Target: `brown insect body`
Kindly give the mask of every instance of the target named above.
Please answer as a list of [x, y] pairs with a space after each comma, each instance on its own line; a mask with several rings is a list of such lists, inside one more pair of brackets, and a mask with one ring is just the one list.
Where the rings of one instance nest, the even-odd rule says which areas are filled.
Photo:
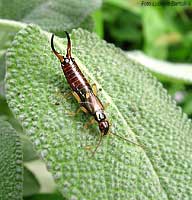
[[[99, 141], [93, 153], [94, 154], [99, 146], [103, 137], [103, 135], [107, 135], [109, 132], [109, 123], [104, 112], [104, 107], [103, 105], [97, 96], [95, 90], [91, 87], [89, 83], [79, 68], [77, 64], [74, 59], [74, 58], [71, 57], [71, 43], [69, 35], [67, 32], [65, 32], [67, 36], [68, 41], [67, 48], [67, 52], [66, 57], [65, 57], [61, 55], [56, 51], [54, 47], [53, 42], [54, 35], [52, 35], [51, 42], [51, 46], [52, 50], [54, 53], [59, 59], [65, 76], [73, 92], [73, 94], [79, 103], [81, 107], [81, 109], [85, 112], [87, 112], [93, 116], [98, 123], [99, 127], [101, 133]], [[123, 137], [115, 133], [112, 134], [130, 143], [134, 144], [138, 146], [143, 147], [143, 146], [138, 144]]]
[[63, 70], [65, 76], [70, 86], [74, 93], [73, 93], [76, 98], [78, 101], [81, 107], [86, 112], [90, 113], [95, 119], [98, 122], [100, 131], [101, 131], [102, 135], [106, 135], [107, 134], [109, 129], [109, 125], [108, 121], [104, 112], [104, 107], [98, 97], [97, 97], [89, 83], [79, 68], [77, 64], [74, 59], [74, 58], [71, 57], [71, 43], [70, 38], [68, 33], [66, 31], [67, 39], [68, 39], [67, 52], [66, 57], [63, 56], [58, 53], [54, 48], [53, 41], [54, 35], [52, 35], [51, 42], [51, 46], [54, 53], [59, 59], [61, 63], [61, 66]]

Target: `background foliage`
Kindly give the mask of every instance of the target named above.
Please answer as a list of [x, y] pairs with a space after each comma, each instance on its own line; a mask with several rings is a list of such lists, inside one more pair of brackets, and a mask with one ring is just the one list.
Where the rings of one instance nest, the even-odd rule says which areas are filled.
[[[192, 63], [192, 55], [191, 51], [192, 47], [192, 8], [188, 6], [184, 7], [179, 6], [175, 7], [150, 7], [134, 6], [139, 4], [130, 1], [130, 3], [124, 3], [128, 1], [106, 0], [99, 12], [103, 19], [99, 21], [101, 28], [96, 32], [109, 42], [115, 43], [118, 46], [125, 50], [131, 50], [140, 49], [148, 55], [152, 57], [173, 62], [188, 63]], [[192, 90], [190, 85], [176, 82], [176, 81], [172, 82], [170, 79], [161, 81], [163, 80], [158, 76], [157, 76], [177, 102], [190, 117], [192, 117]]]

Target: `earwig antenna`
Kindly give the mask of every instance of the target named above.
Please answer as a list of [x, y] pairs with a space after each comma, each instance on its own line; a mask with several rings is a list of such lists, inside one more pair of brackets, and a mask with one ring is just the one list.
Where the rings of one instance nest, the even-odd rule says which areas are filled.
[[121, 136], [114, 133], [111, 134], [114, 135], [130, 143], [140, 147], [143, 148], [144, 148], [144, 146], [136, 143], [125, 138]]
[[71, 42], [70, 37], [67, 31], [65, 31], [67, 38], [68, 42], [67, 47], [67, 52], [66, 56], [67, 58], [71, 58]]
[[103, 135], [101, 132], [100, 136], [99, 141], [95, 149], [92, 154], [92, 156], [94, 156], [96, 152], [102, 141]]
[[61, 63], [62, 62], [63, 62], [64, 59], [62, 55], [61, 55], [55, 50], [53, 42], [54, 36], [54, 34], [52, 34], [51, 41], [51, 46], [52, 50], [56, 56], [57, 56]]

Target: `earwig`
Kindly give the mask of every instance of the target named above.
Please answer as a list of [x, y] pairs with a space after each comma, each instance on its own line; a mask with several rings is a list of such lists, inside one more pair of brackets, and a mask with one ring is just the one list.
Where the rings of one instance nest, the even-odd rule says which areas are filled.
[[[94, 154], [99, 146], [102, 140], [103, 136], [109, 134], [109, 122], [106, 117], [106, 115], [104, 111], [104, 107], [100, 100], [97, 96], [97, 92], [96, 85], [91, 86], [79, 68], [75, 60], [71, 55], [71, 42], [69, 34], [65, 31], [67, 38], [68, 41], [67, 46], [67, 52], [65, 57], [61, 55], [55, 50], [53, 42], [54, 36], [54, 34], [52, 35], [51, 40], [51, 47], [53, 52], [60, 61], [61, 63], [61, 67], [63, 71], [68, 83], [72, 90], [72, 93], [78, 102], [80, 106], [80, 109], [86, 113], [88, 113], [93, 116], [95, 120], [98, 124], [100, 131], [100, 136], [99, 141], [93, 153]], [[128, 140], [116, 134], [112, 134], [117, 136], [120, 138], [135, 144], [134, 142]], [[137, 144], [136, 144], [136, 145], [141, 146]]]

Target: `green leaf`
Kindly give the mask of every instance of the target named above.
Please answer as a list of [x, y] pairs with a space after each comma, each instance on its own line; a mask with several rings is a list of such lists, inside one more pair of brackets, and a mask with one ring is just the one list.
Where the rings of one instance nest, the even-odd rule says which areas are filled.
[[[78, 26], [89, 31], [92, 32], [95, 25], [93, 20], [92, 16], [89, 16], [85, 18], [85, 20]], [[63, 33], [62, 31], [62, 35], [63, 37]]]
[[14, 128], [19, 132], [21, 131], [21, 127], [18, 123], [18, 121], [14, 118], [12, 113], [9, 108], [7, 102], [5, 98], [4, 88], [4, 84], [5, 68], [5, 54], [4, 56], [0, 56], [0, 116], [3, 116], [3, 118], [7, 118], [6, 119], [13, 127]]
[[0, 21], [0, 95], [4, 96], [4, 81], [3, 83], [5, 72], [5, 54], [6, 50], [10, 44], [13, 39], [13, 31], [11, 30], [7, 31], [5, 27], [7, 27], [4, 23], [3, 24], [1, 19]]
[[149, 55], [160, 59], [164, 59], [167, 57], [168, 49], [167, 49], [170, 42], [180, 41], [181, 36], [180, 35], [170, 19], [166, 17], [166, 13], [163, 12], [165, 8], [157, 7], [153, 7], [147, 6], [142, 9], [142, 16], [144, 32], [144, 37], [145, 39], [144, 44], [144, 48], [145, 52]]
[[35, 150], [34, 151], [33, 146], [31, 142], [27, 137], [22, 135], [22, 139], [23, 153], [23, 159], [25, 162], [30, 161], [37, 159], [38, 159], [38, 155], [37, 157]]
[[[12, 41], [14, 37], [14, 34], [22, 28], [24, 28], [26, 25], [22, 23], [9, 20], [6, 20], [0, 19], [0, 82], [3, 86], [2, 82], [4, 78], [5, 70], [5, 53], [7, 48], [8, 48]], [[2, 94], [1, 88], [0, 90], [0, 94]], [[1, 84], [0, 87], [2, 87]]]
[[55, 192], [56, 186], [56, 185], [51, 174], [47, 170], [45, 164], [45, 163], [40, 160], [32, 160], [34, 161], [26, 162], [25, 161], [25, 166], [32, 172], [40, 185], [40, 193], [51, 193]]
[[0, 118], [0, 199], [7, 200], [21, 200], [22, 198], [23, 182], [23, 176], [22, 157], [22, 150], [19, 136], [18, 135], [8, 122], [4, 121], [4, 119]]
[[29, 196], [31, 195], [36, 194], [38, 193], [40, 189], [40, 185], [38, 181], [34, 175], [30, 170], [25, 167], [24, 168], [24, 184], [23, 182], [24, 187], [23, 192], [23, 196]]
[[123, 9], [130, 11], [130, 10], [136, 13], [140, 13], [141, 12], [141, 8], [137, 5], [139, 5], [139, 2], [134, 1], [120, 0], [104, 0], [104, 3], [110, 4], [120, 8]]
[[0, 96], [4, 96], [4, 82], [3, 82], [5, 74], [5, 60], [4, 56], [0, 56]]
[[56, 0], [58, 1], [51, 0], [47, 1], [43, 0], [34, 0], [30, 1], [26, 0], [15, 0], [11, 2], [4, 0], [0, 0], [0, 17], [6, 19], [12, 19], [29, 23], [34, 23], [39, 25], [43, 28], [50, 31], [56, 32], [60, 32], [65, 30], [69, 30], [73, 28], [78, 27], [93, 11], [101, 6], [101, 0], [88, 1], [86, 0], [78, 1], [80, 0]]
[[59, 194], [55, 193], [56, 194], [39, 194], [33, 195], [29, 197], [24, 198], [24, 200], [67, 200], [64, 198]]
[[10, 122], [13, 127], [20, 131], [21, 129], [19, 128], [21, 128], [18, 123], [13, 116], [9, 108], [8, 107], [5, 97], [4, 90], [4, 86], [5, 68], [5, 53], [7, 48], [8, 48], [12, 41], [14, 37], [15, 32], [21, 29], [22, 28], [21, 23], [17, 23], [13, 22], [12, 23], [8, 20], [4, 20], [0, 19], [0, 115], [2, 115], [7, 118], [5, 119]]
[[[99, 133], [97, 124], [84, 128], [84, 124], [88, 121], [90, 116], [83, 113], [73, 116], [69, 116], [69, 111], [74, 112], [80, 105], [72, 98], [65, 98], [70, 89], [65, 79], [59, 62], [51, 51], [50, 44], [51, 34], [42, 31], [34, 26], [29, 26], [16, 36], [7, 54], [7, 64], [6, 89], [9, 106], [20, 121], [54, 178], [62, 194], [68, 199], [170, 199], [189, 199], [192, 195], [192, 184], [191, 180], [192, 168], [192, 141], [191, 134], [192, 126], [191, 122], [171, 98], [162, 86], [150, 73], [137, 63], [132, 61], [119, 49], [101, 40], [95, 35], [81, 29], [74, 31], [71, 36], [73, 48], [72, 52], [80, 68], [91, 83], [96, 83], [97, 87], [103, 89], [99, 93], [99, 97], [103, 103], [109, 103], [106, 113], [112, 125], [110, 131], [143, 145], [144, 148], [131, 144], [112, 135], [104, 137], [102, 143], [93, 158], [91, 152], [85, 147], [89, 146], [93, 151], [98, 141]], [[66, 39], [55, 38], [56, 49], [64, 54], [66, 50]]]
[[95, 25], [94, 32], [102, 38], [104, 37], [104, 24], [103, 15], [101, 10], [98, 10], [92, 14], [94, 22], [95, 22]]
[[188, 84], [192, 84], [192, 66], [191, 64], [183, 63], [173, 63], [165, 61], [157, 60], [159, 59], [152, 58], [139, 51], [129, 51], [131, 52], [126, 52], [127, 56], [137, 62], [141, 64], [147, 68], [155, 74], [160, 80], [173, 81], [175, 85], [175, 82], [180, 82]]

